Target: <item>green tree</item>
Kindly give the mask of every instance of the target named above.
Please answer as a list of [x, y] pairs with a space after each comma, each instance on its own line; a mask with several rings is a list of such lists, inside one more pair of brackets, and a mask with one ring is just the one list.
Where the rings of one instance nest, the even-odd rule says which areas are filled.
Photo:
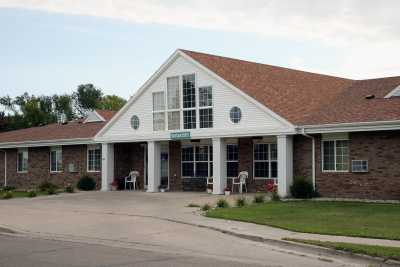
[[81, 114], [79, 115], [84, 115], [88, 110], [92, 110], [98, 108], [99, 108], [100, 103], [103, 95], [102, 90], [97, 88], [92, 84], [83, 84], [78, 86], [77, 90], [74, 94], [75, 106], [76, 110]]
[[116, 95], [105, 95], [101, 100], [100, 105], [99, 103], [99, 108], [105, 110], [112, 110], [117, 111], [122, 108], [123, 104], [124, 106], [126, 102], [126, 100]]
[[74, 113], [72, 107], [72, 97], [69, 95], [65, 94], [63, 95], [55, 95], [53, 96], [54, 110], [57, 114], [65, 114], [68, 120], [70, 120], [74, 117]]

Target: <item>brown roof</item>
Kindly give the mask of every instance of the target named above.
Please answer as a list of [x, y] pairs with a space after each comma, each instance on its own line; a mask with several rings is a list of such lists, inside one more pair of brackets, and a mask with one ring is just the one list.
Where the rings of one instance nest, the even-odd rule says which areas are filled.
[[0, 143], [15, 142], [44, 141], [51, 140], [72, 139], [76, 139], [93, 138], [112, 117], [116, 112], [112, 111], [97, 111], [98, 113], [108, 121], [102, 122], [95, 122], [83, 123], [83, 119], [71, 121], [66, 124], [60, 124], [56, 123], [50, 124], [44, 126], [34, 127], [6, 132], [0, 133]]
[[[384, 96], [400, 84], [400, 77], [394, 77], [360, 81], [302, 71], [252, 62], [213, 55], [185, 50], [180, 50], [253, 98], [292, 123], [296, 125], [354, 122], [363, 122], [381, 120], [400, 120], [400, 99], [383, 99]], [[369, 100], [365, 99], [365, 95], [374, 94], [377, 98]]]

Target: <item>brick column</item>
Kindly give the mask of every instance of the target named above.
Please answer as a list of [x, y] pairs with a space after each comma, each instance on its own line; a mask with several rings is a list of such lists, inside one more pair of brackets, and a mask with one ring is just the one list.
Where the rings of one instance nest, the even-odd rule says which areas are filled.
[[169, 168], [170, 190], [173, 191], [182, 191], [182, 187], [181, 168], [181, 142], [179, 141], [170, 141], [169, 144]]

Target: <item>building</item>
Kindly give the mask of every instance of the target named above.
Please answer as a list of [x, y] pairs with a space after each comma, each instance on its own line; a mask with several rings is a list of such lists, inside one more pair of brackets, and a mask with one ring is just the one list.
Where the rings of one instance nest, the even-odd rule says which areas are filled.
[[[220, 195], [238, 173], [246, 169], [249, 173], [248, 186], [250, 191], [263, 191], [267, 182], [274, 181], [277, 185], [280, 196], [289, 196], [293, 177], [308, 177], [322, 196], [379, 199], [400, 199], [400, 77], [363, 80], [352, 80], [184, 50], [177, 50], [150, 78], [127, 103], [91, 140], [94, 144], [101, 144], [102, 161], [101, 190], [109, 190], [113, 178], [126, 176], [132, 169], [140, 172], [139, 187], [155, 193], [161, 187], [176, 191], [185, 190], [205, 191], [207, 177], [214, 177], [213, 193]], [[0, 134], [0, 148], [7, 148]]]

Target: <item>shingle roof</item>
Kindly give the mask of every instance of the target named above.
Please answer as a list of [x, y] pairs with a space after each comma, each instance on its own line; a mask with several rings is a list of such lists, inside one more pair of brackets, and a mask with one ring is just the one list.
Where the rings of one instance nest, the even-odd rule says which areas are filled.
[[[367, 80], [353, 80], [280, 67], [246, 61], [191, 51], [185, 50], [180, 50], [230, 83], [292, 123], [296, 125], [319, 124], [354, 122], [364, 122], [380, 120], [400, 120], [400, 99], [383, 99], [384, 96], [400, 84], [400, 77], [395, 77]], [[368, 100], [365, 96], [373, 93], [377, 98]]]
[[0, 143], [19, 142], [42, 141], [76, 139], [93, 138], [112, 117], [116, 112], [112, 111], [102, 111], [96, 110], [107, 121], [103, 122], [95, 122], [83, 123], [83, 119], [71, 121], [66, 124], [61, 124], [55, 123], [42, 126], [16, 130], [7, 132], [0, 133]]

